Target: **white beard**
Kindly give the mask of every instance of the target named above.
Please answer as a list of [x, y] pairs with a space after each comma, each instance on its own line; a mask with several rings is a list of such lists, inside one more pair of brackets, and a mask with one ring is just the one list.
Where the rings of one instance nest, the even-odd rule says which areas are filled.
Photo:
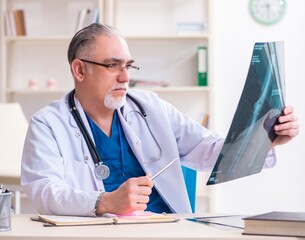
[[[125, 95], [122, 97], [113, 97], [111, 92], [112, 92], [113, 89], [119, 88], [123, 85], [119, 85], [115, 86], [111, 89], [109, 91], [105, 96], [104, 100], [104, 104], [106, 108], [113, 109], [118, 109], [122, 107], [125, 104], [126, 100], [126, 95]], [[125, 90], [128, 90], [128, 86], [126, 86], [125, 83], [123, 87], [127, 89]]]

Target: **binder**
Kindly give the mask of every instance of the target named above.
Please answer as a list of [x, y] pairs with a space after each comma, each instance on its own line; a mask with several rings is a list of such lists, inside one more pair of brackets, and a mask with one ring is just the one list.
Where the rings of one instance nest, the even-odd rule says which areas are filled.
[[207, 86], [208, 84], [208, 70], [207, 72], [208, 66], [207, 51], [207, 47], [203, 46], [199, 46], [198, 49], [198, 69], [197, 67], [198, 73], [198, 85], [201, 86]]

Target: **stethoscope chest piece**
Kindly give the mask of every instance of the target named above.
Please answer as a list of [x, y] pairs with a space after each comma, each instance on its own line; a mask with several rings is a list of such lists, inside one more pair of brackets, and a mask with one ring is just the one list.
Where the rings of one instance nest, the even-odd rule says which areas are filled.
[[96, 178], [100, 180], [103, 180], [107, 178], [110, 174], [110, 169], [105, 165], [100, 163], [95, 166], [95, 170], [94, 170]]

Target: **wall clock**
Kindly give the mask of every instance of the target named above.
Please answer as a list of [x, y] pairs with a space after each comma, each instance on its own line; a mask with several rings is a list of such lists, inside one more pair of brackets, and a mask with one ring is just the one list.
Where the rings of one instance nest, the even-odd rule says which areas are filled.
[[285, 14], [286, 10], [286, 0], [250, 0], [249, 7], [251, 16], [259, 23], [262, 24], [266, 25], [270, 25], [274, 24], [278, 22], [282, 19]]

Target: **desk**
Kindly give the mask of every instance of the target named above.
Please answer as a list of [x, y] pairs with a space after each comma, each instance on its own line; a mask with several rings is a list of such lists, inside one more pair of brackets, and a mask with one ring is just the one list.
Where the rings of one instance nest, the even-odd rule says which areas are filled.
[[5, 188], [7, 184], [8, 185], [12, 185], [10, 184], [16, 185], [20, 185], [20, 174], [21, 170], [19, 166], [19, 168], [7, 168], [4, 166], [2, 166], [0, 170], [0, 183], [4, 185]]
[[263, 239], [270, 240], [295, 240], [303, 238], [274, 237], [252, 236], [241, 235], [242, 230], [224, 230], [185, 220], [186, 215], [177, 215], [181, 220], [175, 223], [163, 223], [143, 224], [109, 225], [83, 226], [63, 227], [43, 227], [42, 223], [29, 220], [30, 215], [12, 215], [12, 231], [4, 232], [0, 232], [0, 238], [3, 239], [26, 240], [30, 239], [49, 240], [71, 239], [76, 240], [95, 239], [106, 240], [133, 240], [131, 239], [141, 240], [145, 239], [150, 240], [187, 240], [198, 239], [221, 240], [236, 240], [240, 239], [263, 240]]

